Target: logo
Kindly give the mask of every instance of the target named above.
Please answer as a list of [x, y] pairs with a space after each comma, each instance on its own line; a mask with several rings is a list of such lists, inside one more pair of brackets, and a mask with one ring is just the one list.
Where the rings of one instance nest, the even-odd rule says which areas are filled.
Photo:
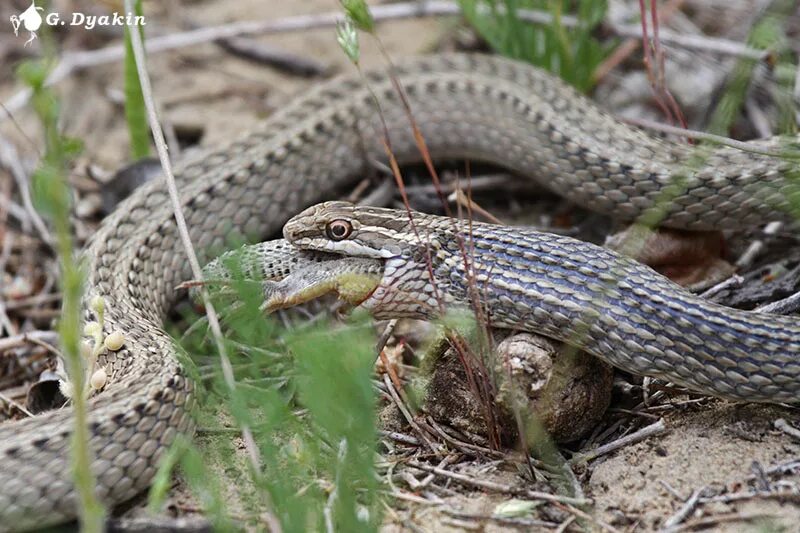
[[21, 25], [24, 25], [24, 29], [30, 32], [30, 38], [25, 42], [24, 46], [28, 46], [33, 40], [37, 38], [36, 32], [42, 24], [43, 20], [42, 16], [37, 11], [43, 11], [43, 8], [36, 6], [32, 0], [30, 6], [18, 16], [13, 14], [10, 18], [15, 35], [17, 37]]
[[71, 13], [70, 17], [62, 17], [56, 12], [48, 13], [43, 17], [38, 11], [44, 11], [42, 7], [36, 6], [34, 0], [31, 0], [30, 6], [18, 15], [12, 15], [10, 19], [15, 35], [18, 36], [20, 28], [30, 32], [30, 36], [23, 46], [27, 46], [38, 37], [36, 33], [43, 23], [52, 26], [82, 26], [85, 30], [90, 30], [97, 26], [146, 26], [144, 16], [135, 16], [131, 14], [124, 15], [116, 12], [110, 15], [88, 15], [78, 12]]

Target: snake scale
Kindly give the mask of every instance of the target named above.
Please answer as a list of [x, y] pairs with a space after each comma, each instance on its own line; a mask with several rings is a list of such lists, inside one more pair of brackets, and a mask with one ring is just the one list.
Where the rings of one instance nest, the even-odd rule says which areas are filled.
[[[410, 59], [394, 67], [434, 160], [472, 160], [495, 164], [532, 179], [585, 207], [623, 219], [634, 219], [657, 202], [674, 176], [682, 176], [682, 188], [665, 207], [662, 225], [689, 229], [738, 228], [787, 217], [789, 201], [799, 194], [785, 176], [792, 166], [784, 160], [726, 147], [710, 149], [700, 157], [691, 146], [660, 139], [621, 123], [552, 76], [533, 67], [497, 57], [453, 54]], [[195, 400], [193, 386], [177, 361], [174, 343], [164, 331], [163, 318], [178, 296], [173, 288], [190, 276], [164, 184], [158, 179], [137, 190], [105, 220], [85, 252], [88, 263], [88, 293], [106, 299], [106, 331], [123, 330], [127, 339], [123, 349], [106, 357], [110, 380], [104, 390], [90, 399], [90, 429], [98, 496], [108, 505], [128, 499], [149, 485], [158, 460], [177, 433], [191, 433], [194, 425], [188, 412]], [[265, 121], [262, 127], [225, 147], [184, 162], [176, 171], [182, 204], [194, 244], [200, 250], [223, 247], [232, 233], [257, 238], [276, 234], [291, 215], [347, 189], [369, 171], [372, 160], [385, 158], [372, 96], [358, 77], [342, 77], [321, 85]], [[76, 494], [72, 486], [68, 448], [72, 422], [69, 408], [0, 426], [0, 529], [23, 529], [66, 521], [76, 516]], [[421, 160], [404, 110], [385, 70], [365, 74], [379, 102], [390, 132], [392, 150], [402, 164]], [[766, 343], [784, 343], [794, 359], [779, 365], [795, 383], [785, 389], [797, 392], [798, 360], [798, 326], [771, 326], [770, 321], [739, 312], [735, 319], [762, 332]], [[542, 250], [555, 266], [597, 260], [598, 248], [559, 247], [557, 240]], [[633, 372], [658, 361], [646, 350], [638, 354]], [[681, 308], [664, 311], [680, 323]], [[780, 146], [777, 138], [759, 143], [760, 147]], [[693, 311], [702, 313], [708, 308], [694, 301]], [[556, 306], [551, 311], [562, 316], [570, 314]], [[507, 239], [517, 238], [513, 230], [504, 230]], [[623, 333], [610, 327], [606, 334]]]

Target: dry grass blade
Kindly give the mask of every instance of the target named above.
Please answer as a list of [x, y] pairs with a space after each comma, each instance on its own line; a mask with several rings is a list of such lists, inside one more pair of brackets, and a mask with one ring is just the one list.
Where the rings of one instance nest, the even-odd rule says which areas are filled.
[[20, 159], [14, 146], [2, 137], [0, 137], [0, 164], [8, 169], [14, 178], [26, 212], [30, 220], [36, 229], [43, 241], [50, 246], [54, 246], [55, 240], [42, 219], [34, 207], [30, 193], [30, 187], [28, 175]]
[[[150, 125], [155, 142], [178, 227], [179, 234], [187, 254], [194, 278], [203, 281], [203, 275], [188, 232], [188, 228], [180, 206], [180, 201], [164, 136], [158, 117], [148, 74], [145, 63], [145, 54], [141, 36], [136, 30], [130, 33], [138, 73]], [[216, 344], [226, 385], [233, 391], [236, 385], [232, 367], [225, 348], [218, 317], [205, 287], [201, 285], [199, 290]], [[248, 427], [242, 427], [242, 433], [254, 471], [261, 472], [261, 462], [258, 449], [251, 431]], [[133, 12], [132, 0], [125, 0], [126, 12]]]
[[653, 33], [652, 41], [648, 35], [647, 14], [646, 0], [639, 0], [640, 14], [641, 12], [642, 40], [644, 55], [644, 61], [649, 80], [656, 96], [656, 101], [669, 122], [678, 122], [683, 128], [687, 128], [687, 122], [684, 115], [677, 102], [667, 87], [666, 83], [665, 62], [665, 55], [661, 45], [657, 2], [653, 1], [649, 2]]
[[[641, 43], [641, 39], [637, 37], [630, 37], [621, 45], [616, 48], [607, 59], [598, 66], [593, 74], [594, 81], [598, 82], [604, 78], [614, 69], [622, 63], [638, 48]], [[683, 4], [686, 0], [672, 0], [661, 10], [661, 21], [666, 23], [671, 17]]]

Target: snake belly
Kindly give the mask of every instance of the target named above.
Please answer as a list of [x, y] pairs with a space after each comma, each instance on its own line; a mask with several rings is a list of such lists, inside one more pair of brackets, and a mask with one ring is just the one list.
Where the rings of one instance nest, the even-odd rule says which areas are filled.
[[[700, 153], [688, 146], [659, 139], [620, 123], [552, 76], [535, 68], [498, 57], [453, 54], [424, 57], [399, 63], [393, 71], [405, 89], [415, 118], [434, 160], [470, 160], [492, 163], [534, 180], [584, 207], [632, 220], [663, 198], [662, 191], [680, 175], [681, 187], [664, 209], [663, 225], [690, 229], [737, 228], [788, 217], [791, 201], [798, 199], [798, 190], [785, 176], [792, 166], [784, 160], [724, 147]], [[186, 258], [179, 240], [166, 188], [158, 179], [141, 187], [106, 219], [84, 253], [88, 268], [87, 296], [102, 296], [106, 302], [105, 331], [123, 330], [126, 346], [103, 361], [111, 378], [103, 391], [90, 399], [89, 426], [97, 495], [108, 505], [127, 500], [148, 486], [161, 456], [178, 433], [191, 434], [194, 425], [189, 412], [196, 400], [194, 388], [178, 362], [174, 342], [164, 331], [163, 318], [178, 296], [173, 288], [189, 277]], [[186, 161], [176, 169], [181, 202], [192, 240], [199, 250], [221, 249], [233, 235], [257, 239], [277, 233], [288, 217], [319, 201], [335, 197], [370, 170], [370, 160], [385, 158], [372, 96], [357, 76], [326, 82], [265, 121], [261, 127], [224, 147]], [[0, 426], [0, 530], [33, 528], [70, 520], [77, 514], [77, 496], [72, 484], [69, 448], [72, 419], [68, 408]], [[421, 160], [404, 108], [385, 70], [365, 75], [381, 105], [395, 155], [402, 164]], [[781, 146], [779, 138], [759, 143], [759, 147]]]

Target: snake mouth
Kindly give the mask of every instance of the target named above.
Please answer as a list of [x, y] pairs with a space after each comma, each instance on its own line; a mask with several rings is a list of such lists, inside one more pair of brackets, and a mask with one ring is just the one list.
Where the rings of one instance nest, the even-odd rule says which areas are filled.
[[303, 249], [284, 239], [276, 239], [230, 251], [209, 263], [203, 270], [204, 282], [195, 281], [182, 284], [181, 288], [203, 284], [209, 285], [223, 293], [230, 292], [230, 285], [234, 280], [256, 283], [262, 287], [264, 298], [262, 309], [269, 312], [302, 304], [332, 292], [352, 306], [357, 306], [369, 300], [384, 281], [387, 273], [387, 259], [356, 257], [333, 251], [320, 251]]
[[263, 308], [270, 312], [275, 310], [298, 305], [332, 292], [337, 294], [339, 298], [354, 306], [358, 306], [370, 298], [383, 281], [385, 268], [383, 261], [379, 260], [330, 255], [324, 258], [315, 257], [312, 263], [295, 269], [278, 281], [264, 281], [265, 302]]
[[[363, 307], [380, 319], [386, 313], [419, 318], [435, 314], [429, 311], [437, 306], [419, 295], [404, 289], [403, 277], [397, 274], [404, 271], [403, 260], [396, 258], [356, 257], [342, 252], [301, 249], [285, 239], [276, 239], [229, 252], [208, 264], [204, 270], [204, 277], [211, 282], [231, 280], [238, 278], [231, 271], [231, 265], [244, 276], [245, 281], [256, 283], [262, 288], [264, 299], [261, 309], [267, 313], [303, 304], [331, 293], [353, 307]], [[411, 280], [413, 286], [417, 287], [417, 280]]]
[[262, 309], [268, 312], [301, 304], [329, 293], [335, 293], [341, 299], [352, 305], [357, 306], [370, 299], [383, 281], [387, 272], [385, 259], [354, 257], [336, 252], [304, 250], [283, 239], [276, 239], [223, 254], [204, 268], [204, 279], [226, 281], [242, 277], [247, 281], [259, 282], [263, 288], [264, 298]]

